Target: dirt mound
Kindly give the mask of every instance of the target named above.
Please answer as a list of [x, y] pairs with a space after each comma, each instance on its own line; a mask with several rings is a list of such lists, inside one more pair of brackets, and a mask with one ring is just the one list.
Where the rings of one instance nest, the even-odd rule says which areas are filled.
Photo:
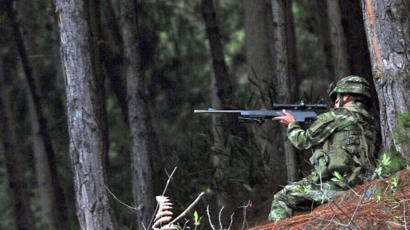
[[410, 170], [404, 170], [389, 178], [381, 180], [374, 180], [364, 184], [355, 187], [345, 192], [333, 201], [322, 205], [310, 212], [296, 215], [291, 218], [273, 223], [269, 223], [251, 228], [251, 230], [295, 229], [407, 229], [407, 223], [410, 223], [410, 184]]

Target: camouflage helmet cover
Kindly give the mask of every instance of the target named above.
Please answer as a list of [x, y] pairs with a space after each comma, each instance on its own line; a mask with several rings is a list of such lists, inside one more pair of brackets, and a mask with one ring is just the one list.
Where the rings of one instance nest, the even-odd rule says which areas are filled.
[[334, 98], [338, 93], [345, 94], [343, 93], [350, 94], [348, 93], [361, 95], [365, 96], [370, 99], [371, 98], [370, 85], [367, 80], [361, 77], [353, 75], [352, 75], [345, 77], [338, 81], [336, 85], [330, 89], [329, 93], [329, 97]]

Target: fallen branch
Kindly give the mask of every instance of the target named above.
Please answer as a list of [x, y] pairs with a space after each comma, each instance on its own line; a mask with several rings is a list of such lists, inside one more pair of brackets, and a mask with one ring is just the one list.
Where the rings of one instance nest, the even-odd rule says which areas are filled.
[[364, 192], [360, 197], [359, 201], [354, 211], [352, 216], [349, 221], [348, 225], [350, 225], [353, 220], [353, 218], [354, 218], [357, 211], [360, 205], [361, 204], [366, 193]]
[[239, 207], [242, 208], [243, 208], [243, 217], [242, 228], [240, 229], [244, 230], [245, 229], [245, 225], [247, 225], [246, 220], [247, 211], [246, 209], [252, 205], [252, 202], [249, 200], [247, 204], [244, 206]]
[[207, 208], [206, 212], [207, 211], [208, 220], [210, 225], [213, 230], [216, 230], [212, 222], [210, 213], [209, 209], [209, 205], [208, 204]]
[[199, 201], [205, 193], [203, 192], [201, 192], [198, 196], [184, 211], [177, 217], [172, 221], [168, 224], [171, 225], [175, 223], [175, 222], [187, 214]]
[[[166, 191], [168, 188], [170, 182], [173, 176], [177, 169], [177, 167], [175, 167], [171, 173], [172, 174], [168, 175], [168, 179], [164, 188], [162, 195], [163, 196], [165, 195]], [[147, 229], [150, 229], [153, 223], [155, 216], [156, 212], [157, 213], [159, 206], [158, 202], [156, 206], [156, 207], [149, 223]]]
[[117, 197], [109, 188], [107, 188], [109, 187], [104, 184], [105, 189], [106, 189], [113, 198], [121, 204], [131, 210], [135, 211], [139, 210], [138, 209], [123, 202], [118, 198]]

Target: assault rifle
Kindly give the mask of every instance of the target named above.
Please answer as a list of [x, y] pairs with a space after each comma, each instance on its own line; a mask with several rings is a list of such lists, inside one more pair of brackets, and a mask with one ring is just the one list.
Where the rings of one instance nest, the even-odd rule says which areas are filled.
[[287, 110], [294, 116], [296, 121], [303, 122], [307, 120], [312, 120], [316, 119], [317, 115], [315, 111], [320, 110], [328, 110], [328, 105], [320, 103], [316, 104], [306, 104], [302, 101], [298, 104], [278, 104], [274, 103], [272, 110], [263, 109], [255, 110], [219, 110], [211, 108], [207, 110], [194, 110], [194, 113], [231, 114], [238, 118], [239, 123], [253, 123], [262, 124], [265, 119], [271, 119], [274, 117], [285, 115], [282, 112], [283, 109]]

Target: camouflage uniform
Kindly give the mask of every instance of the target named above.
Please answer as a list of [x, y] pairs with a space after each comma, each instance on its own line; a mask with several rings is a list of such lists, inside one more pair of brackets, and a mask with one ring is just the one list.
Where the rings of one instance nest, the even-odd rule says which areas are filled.
[[[269, 215], [269, 220], [277, 220], [287, 218], [291, 216], [294, 209], [298, 209], [301, 203], [307, 201], [314, 203], [324, 203], [338, 195], [341, 191], [345, 190], [350, 186], [362, 182], [365, 177], [373, 170], [374, 157], [373, 159], [376, 134], [375, 119], [367, 112], [366, 107], [362, 102], [355, 101], [352, 106], [339, 108], [323, 114], [319, 115], [316, 121], [306, 130], [302, 129], [298, 122], [291, 122], [288, 126], [288, 139], [297, 149], [311, 149], [313, 153], [310, 160], [315, 169], [309, 176], [297, 182], [293, 182], [274, 195], [271, 211]], [[339, 83], [350, 79], [364, 81], [364, 79], [354, 76], [349, 76], [338, 82], [339, 88], [330, 92], [332, 98], [334, 93], [351, 93], [369, 98], [364, 92], [369, 93], [367, 89], [363, 90], [363, 86], [355, 85], [350, 82], [347, 86], [361, 87], [363, 92], [358, 91], [352, 92], [356, 89], [348, 88], [344, 91], [343, 84]], [[343, 181], [332, 180], [332, 175], [336, 171], [345, 176]]]

